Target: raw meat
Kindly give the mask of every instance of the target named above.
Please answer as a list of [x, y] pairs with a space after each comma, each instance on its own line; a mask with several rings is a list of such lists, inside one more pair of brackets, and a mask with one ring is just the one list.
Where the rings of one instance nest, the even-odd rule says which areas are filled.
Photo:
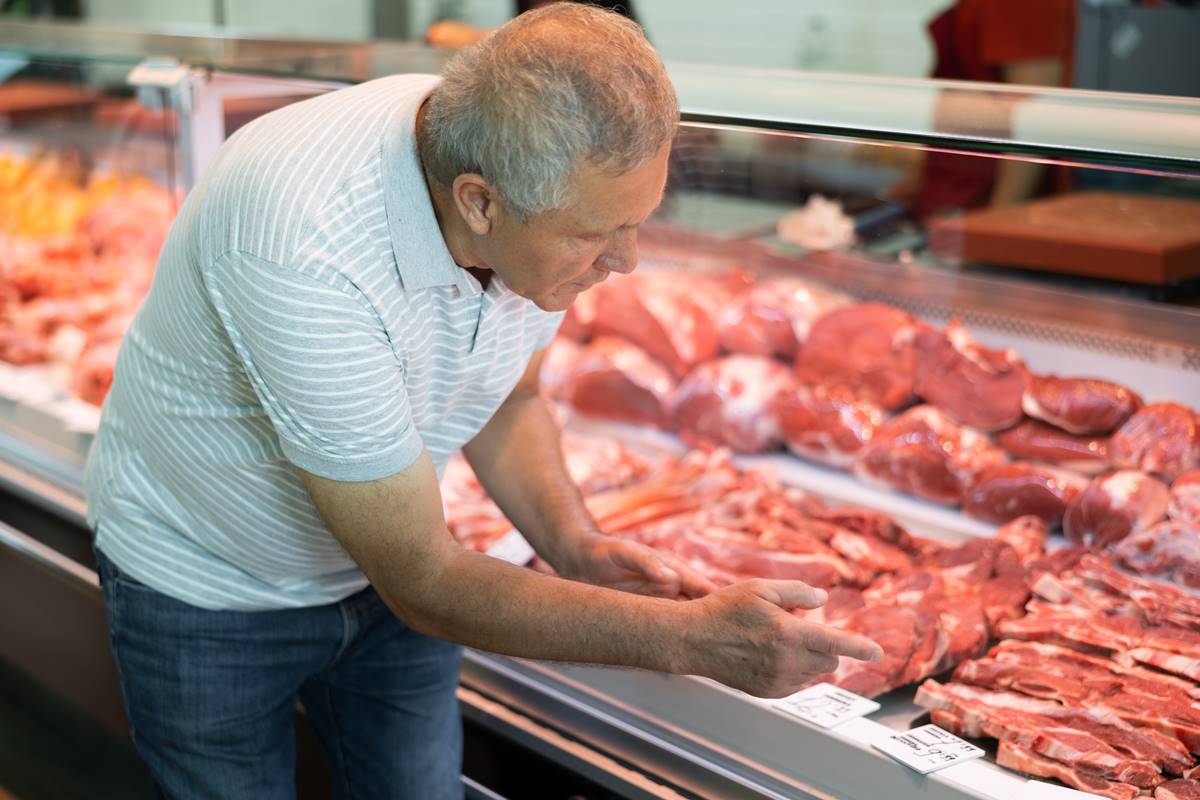
[[1145, 664], [1194, 680], [1200, 680], [1200, 634], [1184, 628], [1165, 625], [1147, 625], [1130, 616], [1094, 616], [1084, 607], [1049, 604], [1035, 599], [1029, 602], [1026, 617], [1002, 621], [997, 627], [998, 633], [1005, 637], [1052, 643], [1058, 643], [1093, 652], [1111, 652], [1116, 660], [1127, 665]]
[[[915, 700], [922, 707], [952, 711], [966, 723], [971, 724], [994, 709], [1000, 717], [1011, 712], [1035, 715], [1046, 719], [1045, 728], [1073, 729], [1094, 737], [1133, 761], [1152, 765], [1153, 771], [1179, 776], [1193, 764], [1193, 759], [1183, 745], [1176, 739], [1149, 728], [1139, 728], [1104, 710], [1095, 710], [1064, 704], [1052, 699], [1037, 698], [1016, 692], [992, 690], [968, 684], [957, 683], [941, 684], [930, 679], [919, 687]], [[1018, 732], [1016, 739], [1038, 731]]]
[[719, 347], [715, 323], [706, 307], [712, 300], [700, 288], [704, 281], [699, 277], [654, 273], [614, 278], [593, 289], [597, 292], [593, 336], [617, 336], [634, 343], [672, 372], [676, 378], [682, 378], [692, 367], [717, 355]]
[[1001, 742], [998, 749], [996, 759], [997, 764], [1032, 776], [1057, 779], [1069, 786], [1084, 792], [1089, 792], [1111, 800], [1132, 800], [1141, 793], [1137, 787], [1127, 784], [1111, 781], [1051, 759], [1043, 757], [1031, 750], [1011, 742]]
[[1167, 512], [1169, 517], [1174, 520], [1200, 525], [1200, 468], [1180, 475], [1171, 485], [1171, 492]]
[[1016, 518], [1004, 525], [996, 531], [995, 538], [1009, 545], [1014, 551], [1023, 565], [1028, 565], [1044, 556], [1049, 530], [1045, 521], [1039, 517], [1029, 515]]
[[1059, 524], [1068, 506], [1088, 485], [1087, 479], [1070, 472], [1031, 462], [1015, 462], [994, 465], [980, 472], [964, 496], [963, 509], [968, 515], [988, 522], [1003, 523], [1024, 515], [1035, 515], [1054, 527]]
[[853, 471], [864, 481], [882, 485], [938, 503], [951, 506], [960, 504], [967, 488], [981, 471], [1004, 460], [1004, 455], [978, 432], [957, 425], [938, 409], [925, 405], [910, 409], [879, 428], [859, 456]]
[[820, 317], [813, 325], [801, 348], [797, 363], [798, 374], [804, 382], [812, 384], [825, 383], [845, 386], [860, 396], [889, 409], [899, 408], [910, 402], [913, 395], [913, 354], [912, 339], [920, 324], [908, 314], [898, 309], [876, 303], [864, 303], [834, 310]]
[[[1148, 789], [1162, 782], [1161, 770], [1168, 763], [1178, 774], [1183, 768], [1176, 752], [1163, 751], [1157, 742], [1139, 734], [1133, 727], [1116, 720], [1111, 724], [1098, 720], [1087, 713], [1067, 709], [1058, 704], [1007, 692], [993, 692], [975, 687], [927, 680], [918, 690], [915, 702], [923, 707], [951, 712], [976, 735], [980, 734], [1028, 747], [1038, 754], [1113, 780]], [[1184, 753], [1182, 764], [1191, 763]]]
[[858, 398], [845, 387], [813, 386], [796, 383], [776, 395], [774, 410], [784, 440], [790, 450], [801, 457], [843, 469], [850, 467], [861, 449], [883, 422], [884, 416], [882, 409], [872, 403]]
[[1070, 433], [1081, 435], [1107, 434], [1121, 425], [1142, 406], [1142, 398], [1127, 387], [1107, 381], [1089, 378], [1062, 378], [1052, 375], [1033, 375], [1023, 396], [1023, 410], [1031, 417], [1042, 420]]
[[1119, 543], [1113, 550], [1114, 557], [1125, 567], [1139, 574], [1166, 578], [1192, 588], [1200, 588], [1200, 528], [1193, 524], [1176, 521], [1164, 521], [1144, 531], [1131, 535]]
[[832, 309], [850, 304], [851, 298], [796, 279], [780, 278], [755, 284], [738, 295], [731, 304], [718, 313], [717, 324], [721, 344], [729, 352], [761, 356], [776, 356], [790, 361], [794, 360], [814, 321]]
[[1123, 666], [1107, 658], [1083, 653], [1050, 644], [1009, 640], [1001, 642], [984, 658], [959, 664], [953, 680], [991, 688], [1012, 689], [1034, 697], [1050, 699], [1088, 708], [1093, 714], [1103, 714], [1174, 737], [1189, 750], [1200, 753], [1200, 713], [1194, 703], [1195, 686], [1191, 682], [1136, 666]]
[[637, 346], [615, 337], [603, 337], [595, 340], [581, 354], [563, 388], [563, 396], [573, 407], [586, 414], [607, 419], [665, 427], [668, 419], [668, 410], [674, 382], [669, 372]]
[[1177, 403], [1166, 402], [1147, 405], [1138, 411], [1113, 434], [1111, 441], [1111, 457], [1116, 465], [1158, 474], [1169, 482], [1200, 463], [1200, 423], [1192, 409]]
[[1187, 779], [1179, 779], [1166, 782], [1157, 787], [1154, 794], [1154, 800], [1200, 800], [1200, 781]]
[[1167, 486], [1155, 478], [1142, 472], [1125, 470], [1098, 477], [1070, 504], [1064, 518], [1064, 531], [1069, 541], [1095, 548], [1103, 548], [1121, 540], [1131, 533], [1147, 528], [1162, 519], [1165, 514], [1169, 495]]
[[1082, 557], [1074, 569], [1074, 575], [1117, 596], [1130, 600], [1140, 609], [1140, 613], [1152, 624], [1168, 623], [1200, 631], [1200, 597], [1162, 583], [1132, 577], [1115, 569], [1108, 561], [1093, 554], [1089, 554]]
[[101, 405], [112, 385], [118, 353], [121, 344], [120, 340], [108, 340], [99, 342], [88, 347], [83, 351], [74, 365], [71, 390], [75, 395], [86, 402], [97, 406]]
[[956, 318], [950, 322], [942, 332], [928, 327], [919, 331], [914, 336], [914, 391], [922, 399], [945, 412], [959, 423], [988, 431], [1002, 430], [1013, 426], [1023, 418], [1022, 397], [1026, 387], [1026, 368], [1014, 352], [988, 349], [975, 342]]
[[996, 435], [996, 442], [1013, 458], [1048, 463], [1092, 476], [1110, 468], [1108, 437], [1076, 436], [1041, 422], [1027, 420], [1018, 425]]
[[584, 351], [583, 347], [571, 339], [560, 336], [554, 339], [546, 350], [540, 370], [540, 387], [544, 396], [554, 399], [560, 397], [567, 382]]
[[879, 644], [885, 653], [880, 662], [864, 662], [851, 659], [842, 659], [837, 670], [830, 675], [818, 678], [867, 697], [875, 697], [907, 682], [903, 678], [916, 651], [923, 647], [937, 649], [937, 619], [933, 615], [910, 608], [870, 605], [850, 615], [838, 625], [842, 628], [866, 636]]
[[762, 452], [777, 447], [781, 442], [779, 428], [773, 410], [774, 397], [789, 384], [791, 379], [789, 370], [779, 362], [766, 357], [735, 355], [700, 364], [680, 383], [673, 397], [672, 419], [678, 431], [746, 453]]

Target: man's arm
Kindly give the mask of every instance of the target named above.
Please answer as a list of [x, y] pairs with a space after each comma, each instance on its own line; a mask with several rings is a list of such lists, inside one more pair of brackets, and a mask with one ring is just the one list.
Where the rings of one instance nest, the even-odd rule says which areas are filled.
[[332, 481], [299, 471], [328, 528], [361, 567], [386, 603], [406, 624], [420, 632], [505, 655], [617, 665], [707, 676], [760, 696], [785, 696], [815, 675], [835, 669], [838, 655], [877, 659], [882, 653], [870, 640], [798, 619], [784, 609], [819, 606], [825, 594], [799, 582], [751, 581], [717, 591], [700, 600], [682, 602], [646, 597], [541, 575], [459, 547], [445, 527], [435, 469], [426, 452], [412, 467], [386, 479], [361, 483]]
[[539, 391], [539, 376], [544, 350], [534, 355], [520, 381], [484, 428], [462, 450], [481, 484], [513, 524], [551, 566], [565, 577], [652, 594], [700, 596], [715, 588], [710, 582], [680, 562], [637, 543], [606, 536], [599, 531], [562, 459], [560, 431], [548, 404]]

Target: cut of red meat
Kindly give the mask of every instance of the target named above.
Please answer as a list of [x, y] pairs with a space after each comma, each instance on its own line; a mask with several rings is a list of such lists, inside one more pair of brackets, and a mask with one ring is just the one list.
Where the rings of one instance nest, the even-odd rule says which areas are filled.
[[1189, 681], [1137, 666], [1123, 666], [1107, 658], [1089, 655], [1050, 644], [1012, 640], [1001, 642], [985, 658], [962, 663], [955, 672], [954, 680], [994, 688], [1013, 689], [1032, 696], [1057, 700], [1087, 707], [1092, 713], [1108, 715], [1174, 737], [1191, 752], [1200, 752], [1200, 712], [1194, 703], [1197, 687]]
[[836, 309], [823, 315], [813, 325], [797, 359], [797, 373], [805, 383], [844, 385], [860, 396], [889, 409], [898, 408], [909, 403], [913, 395], [912, 382], [913, 359], [912, 338], [920, 323], [901, 310], [880, 304], [866, 303]]
[[1188, 779], [1177, 779], [1162, 784], [1155, 789], [1154, 800], [1200, 800], [1200, 781]]
[[1004, 523], [1024, 515], [1032, 515], [1040, 518], [1050, 525], [1059, 525], [1068, 506], [1088, 485], [1087, 479], [1074, 473], [1031, 462], [1014, 462], [994, 465], [980, 472], [964, 497], [964, 511], [970, 516], [989, 522]]
[[1109, 433], [1124, 423], [1142, 404], [1142, 398], [1127, 387], [1107, 381], [1089, 378], [1062, 378], [1052, 375], [1033, 375], [1022, 399], [1025, 413], [1071, 433], [1080, 435]]
[[[1011, 742], [1028, 748], [1038, 754], [1102, 777], [1148, 789], [1162, 782], [1160, 767], [1153, 761], [1138, 756], [1158, 753], [1152, 744], [1129, 729], [1103, 724], [1083, 714], [1059, 716], [1057, 711], [1039, 702], [1008, 693], [994, 693], [967, 686], [946, 685], [930, 680], [921, 685], [916, 697], [917, 705], [951, 712], [971, 729], [1005, 742]], [[1127, 744], [1133, 742], [1139, 750], [1133, 757], [1108, 744], [1108, 738], [1116, 738]], [[1056, 716], [1038, 712], [1053, 711]]]
[[918, 689], [917, 700], [919, 705], [953, 711], [968, 721], [985, 707], [997, 709], [1002, 713], [1008, 710], [1037, 715], [1052, 720], [1054, 726], [1065, 726], [1094, 736], [1110, 747], [1134, 761], [1151, 763], [1159, 772], [1180, 776], [1192, 765], [1193, 759], [1180, 742], [1153, 729], [1136, 727], [1105, 710], [1088, 709], [1008, 691], [998, 691], [961, 683], [940, 684], [935, 681], [927, 681]]
[[698, 530], [683, 526], [668, 524], [641, 529], [638, 539], [645, 543], [689, 561], [699, 560], [740, 576], [784, 580], [798, 580], [823, 588], [841, 584], [860, 585], [869, 579], [869, 574], [832, 553], [795, 553], [763, 548], [753, 537], [733, 531], [711, 527]]
[[855, 465], [855, 473], [866, 482], [879, 484], [941, 504], [956, 505], [961, 503], [965, 490], [982, 470], [1004, 460], [1003, 453], [991, 445], [981, 433], [957, 425], [936, 408], [925, 405], [910, 409], [879, 428], [861, 453]]
[[728, 352], [762, 356], [776, 356], [790, 361], [794, 360], [814, 321], [823, 314], [852, 302], [850, 298], [797, 279], [780, 278], [757, 283], [743, 291], [717, 315], [717, 325], [721, 344]]
[[1192, 409], [1178, 403], [1164, 402], [1147, 405], [1138, 411], [1113, 434], [1111, 441], [1111, 456], [1115, 464], [1157, 474], [1169, 482], [1200, 463], [1200, 423]]
[[574, 369], [563, 388], [563, 396], [574, 407], [583, 413], [602, 418], [665, 427], [668, 419], [668, 410], [674, 383], [670, 373], [638, 347], [618, 338], [602, 337], [592, 342], [579, 357]]
[[722, 345], [728, 352], [777, 357], [793, 361], [816, 318], [834, 308], [851, 302], [850, 298], [820, 290], [802, 281], [784, 278], [757, 283], [739, 294], [718, 316], [717, 325]]
[[1171, 493], [1167, 513], [1170, 518], [1179, 521], [1200, 525], [1200, 468], [1182, 474], [1171, 484]]
[[554, 399], [560, 396], [566, 383], [585, 349], [573, 340], [560, 336], [555, 338], [546, 350], [541, 367], [540, 376], [540, 387], [544, 396]]
[[1032, 420], [1027, 420], [1014, 427], [996, 435], [996, 441], [1012, 458], [1048, 463], [1084, 474], [1097, 474], [1110, 468], [1108, 437], [1086, 436], [1076, 436], [1044, 423]]
[[1131, 785], [1108, 780], [1062, 763], [1039, 755], [1034, 751], [1011, 742], [1000, 742], [995, 762], [1000, 766], [1037, 777], [1056, 779], [1073, 788], [1101, 796], [1110, 800], [1131, 800], [1141, 794], [1140, 788]]
[[766, 357], [735, 355], [704, 363], [696, 367], [679, 385], [674, 395], [672, 416], [675, 428], [681, 432], [746, 453], [762, 452], [777, 447], [780, 443], [779, 427], [773, 412], [774, 399], [791, 381], [789, 370], [779, 362]]
[[948, 640], [943, 659], [927, 671], [915, 676], [913, 681], [944, 672], [965, 660], [978, 656], [988, 644], [989, 628], [983, 602], [979, 596], [942, 597], [936, 604], [939, 625]]
[[1106, 560], [1090, 553], [1081, 559], [1074, 569], [1077, 576], [1118, 596], [1131, 600], [1140, 608], [1142, 616], [1152, 624], [1168, 623], [1200, 632], [1200, 597], [1165, 584], [1135, 578], [1118, 571]]
[[876, 697], [902, 684], [901, 678], [919, 641], [925, 641], [929, 638], [920, 631], [921, 626], [933, 622], [931, 615], [920, 616], [910, 608], [869, 605], [842, 621], [839, 627], [871, 638], [883, 648], [884, 656], [879, 662], [865, 662], [852, 659], [842, 659], [836, 672], [818, 678], [867, 697]]
[[651, 274], [613, 278], [593, 290], [596, 294], [595, 319], [592, 326], [592, 335], [621, 337], [635, 344], [666, 367], [679, 379], [693, 366], [716, 356], [719, 349], [715, 324], [705, 306], [709, 298], [699, 290], [704, 280], [700, 278], [682, 280], [673, 274]]
[[1068, 539], [1075, 543], [1097, 548], [1103, 548], [1121, 540], [1131, 533], [1147, 528], [1162, 519], [1166, 512], [1169, 495], [1167, 486], [1155, 478], [1143, 472], [1124, 470], [1095, 478], [1091, 483], [1069, 506], [1064, 518], [1064, 531]]
[[1012, 520], [997, 530], [995, 535], [996, 539], [1009, 545], [1014, 551], [1023, 565], [1028, 565], [1044, 556], [1046, 542], [1050, 532], [1045, 521], [1038, 516], [1023, 516]]
[[961, 424], [987, 431], [1002, 430], [1013, 426], [1023, 418], [1022, 397], [1026, 387], [1026, 368], [1013, 351], [990, 350], [976, 343], [956, 318], [949, 323], [943, 332], [928, 327], [916, 333], [913, 341], [914, 355], [914, 391], [918, 396], [946, 413]]
[[71, 389], [76, 396], [88, 403], [98, 406], [102, 404], [112, 384], [120, 343], [119, 339], [100, 342], [87, 348], [82, 352], [74, 366]]
[[883, 422], [885, 415], [879, 406], [858, 398], [846, 387], [815, 386], [794, 383], [776, 396], [774, 410], [785, 442], [790, 450], [801, 457], [840, 468], [849, 468], [861, 449]]
[[1167, 578], [1187, 587], [1200, 588], [1200, 526], [1172, 520], [1162, 522], [1144, 531], [1131, 535], [1119, 543], [1113, 551], [1113, 556], [1125, 567], [1139, 574]]
[[845, 529], [838, 529], [829, 538], [829, 546], [845, 558], [875, 572], [898, 572], [911, 568], [912, 558], [902, 550], [880, 539], [853, 532]]

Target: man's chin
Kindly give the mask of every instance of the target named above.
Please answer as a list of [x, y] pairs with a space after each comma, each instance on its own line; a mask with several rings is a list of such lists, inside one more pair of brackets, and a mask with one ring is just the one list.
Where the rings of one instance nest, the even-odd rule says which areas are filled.
[[553, 294], [537, 297], [528, 298], [540, 309], [547, 312], [558, 312], [565, 311], [580, 293], [561, 290]]

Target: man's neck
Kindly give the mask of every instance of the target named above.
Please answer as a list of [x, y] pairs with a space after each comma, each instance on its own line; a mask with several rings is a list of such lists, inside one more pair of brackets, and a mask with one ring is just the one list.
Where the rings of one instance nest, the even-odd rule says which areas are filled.
[[[432, 204], [438, 225], [449, 252], [457, 265], [471, 272], [486, 286], [488, 281], [483, 276], [490, 276], [490, 272], [476, 253], [472, 243], [472, 234], [465, 222], [457, 212], [450, 189], [443, 186], [433, 179], [422, 161], [421, 169]], [[418, 112], [416, 122], [416, 131], [417, 141], [421, 142], [424, 135], [426, 104], [423, 103]], [[418, 147], [418, 158], [422, 148]]]

